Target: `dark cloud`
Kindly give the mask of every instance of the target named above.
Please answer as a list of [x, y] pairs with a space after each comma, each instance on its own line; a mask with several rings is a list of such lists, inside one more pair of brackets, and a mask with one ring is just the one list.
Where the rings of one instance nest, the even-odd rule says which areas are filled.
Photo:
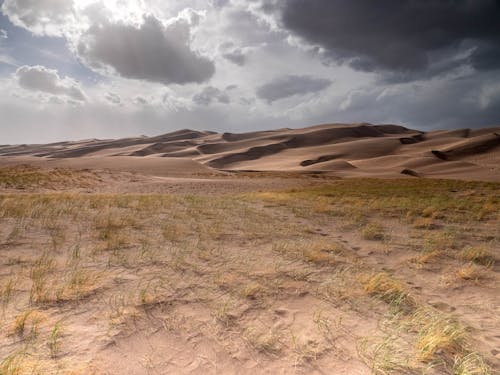
[[408, 83], [383, 87], [375, 87], [352, 91], [339, 103], [332, 105], [332, 110], [323, 112], [320, 116], [311, 120], [315, 122], [323, 122], [333, 118], [335, 121], [346, 122], [397, 123], [424, 130], [439, 129], [475, 128], [500, 125], [500, 85], [493, 84], [500, 81], [500, 71], [495, 71], [449, 80], [434, 80], [418, 83]]
[[269, 14], [275, 12], [279, 7], [279, 1], [281, 0], [261, 0], [260, 5], [260, 9], [265, 13]]
[[327, 79], [308, 76], [288, 75], [276, 79], [258, 88], [256, 93], [258, 98], [266, 100], [269, 103], [285, 98], [297, 95], [303, 95], [311, 93], [315, 93], [324, 90], [332, 84], [332, 81]]
[[471, 63], [473, 67], [477, 70], [493, 70], [500, 69], [500, 49], [498, 45], [497, 46], [490, 44], [477, 49], [471, 56]]
[[81, 101], [85, 101], [85, 95], [76, 82], [68, 78], [61, 79], [56, 71], [42, 66], [23, 66], [18, 68], [15, 74], [15, 77], [22, 88], [33, 91], [39, 91], [56, 95], [64, 95], [74, 100]]
[[[407, 73], [408, 79], [435, 74], [432, 70], [434, 65], [441, 59], [451, 59], [468, 46], [474, 46], [475, 49], [470, 56], [464, 56], [462, 63], [471, 63], [477, 69], [500, 68], [498, 57], [500, 50], [500, 2], [496, 0], [428, 0], [424, 1], [406, 0], [360, 0], [354, 1], [332, 0], [288, 0], [281, 3], [280, 11], [283, 26], [310, 43], [321, 47], [325, 55], [339, 62], [347, 63], [355, 69], [366, 71], [384, 71], [388, 73], [395, 73], [401, 78]], [[444, 50], [447, 54], [439, 54]]]
[[204, 88], [201, 92], [193, 96], [193, 102], [199, 105], [203, 105], [207, 106], [215, 102], [226, 104], [230, 103], [229, 95], [225, 92], [217, 88], [210, 86]]
[[180, 20], [165, 27], [160, 21], [153, 16], [145, 16], [142, 23], [138, 28], [128, 24], [104, 22], [93, 26], [83, 35], [78, 45], [78, 51], [81, 57], [92, 67], [96, 69], [103, 69], [110, 67], [123, 77], [167, 84], [201, 83], [212, 77], [215, 71], [215, 67], [212, 61], [192, 50], [190, 46], [190, 26], [186, 21]]

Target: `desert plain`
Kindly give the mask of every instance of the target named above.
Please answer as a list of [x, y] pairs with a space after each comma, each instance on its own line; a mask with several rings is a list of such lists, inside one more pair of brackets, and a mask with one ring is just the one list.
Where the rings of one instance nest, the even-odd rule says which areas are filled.
[[300, 129], [282, 129], [239, 134], [184, 130], [153, 137], [73, 141], [39, 145], [0, 145], [0, 374], [496, 374], [500, 368], [500, 128], [468, 129], [424, 132], [397, 125], [329, 124]]

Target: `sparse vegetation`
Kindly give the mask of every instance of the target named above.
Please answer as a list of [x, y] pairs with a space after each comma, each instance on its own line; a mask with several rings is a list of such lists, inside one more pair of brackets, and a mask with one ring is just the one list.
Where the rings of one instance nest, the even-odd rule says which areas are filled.
[[383, 228], [380, 224], [376, 223], [369, 223], [363, 228], [362, 233], [362, 237], [367, 240], [380, 240], [384, 239], [385, 235], [384, 229]]
[[47, 170], [29, 165], [17, 165], [19, 166], [6, 167], [0, 168], [0, 187], [7, 188], [23, 189], [32, 188], [51, 188], [66, 189], [72, 186], [79, 187], [91, 186], [99, 181], [98, 177], [94, 174], [87, 171], [76, 171], [68, 169], [58, 168]]
[[[307, 373], [311, 368], [324, 370], [338, 358], [350, 358], [353, 371], [378, 373], [490, 374], [497, 363], [489, 339], [500, 332], [469, 332], [474, 309], [482, 310], [477, 319], [494, 314], [492, 299], [498, 278], [495, 262], [500, 233], [490, 228], [498, 228], [500, 203], [495, 184], [449, 181], [407, 180], [385, 181], [366, 179], [353, 182], [341, 180], [328, 181], [324, 186], [275, 192], [233, 193], [215, 197], [203, 195], [67, 193], [14, 193], [10, 190], [0, 195], [0, 244], [2, 248], [0, 291], [0, 374], [51, 373], [76, 371], [72, 360], [79, 357], [76, 341], [103, 343], [95, 353], [97, 365], [118, 354], [112, 341], [135, 348], [152, 369], [157, 363], [152, 353], [141, 353], [143, 338], [151, 339], [158, 351], [164, 355], [163, 341], [195, 358], [197, 345], [211, 347], [229, 363], [237, 356], [262, 366], [278, 362]], [[484, 288], [489, 288], [480, 304], [470, 297]]]
[[456, 355], [463, 353], [468, 336], [465, 327], [452, 317], [441, 314], [429, 309], [422, 308], [413, 315], [413, 325], [417, 327], [418, 331], [417, 348], [418, 358], [426, 362], [434, 360], [437, 354], [446, 355], [452, 358]]
[[460, 254], [460, 258], [463, 260], [486, 266], [490, 266], [495, 262], [494, 258], [488, 249], [483, 244], [478, 246], [470, 246], [465, 248]]
[[249, 327], [244, 334], [245, 339], [247, 342], [253, 349], [271, 356], [275, 356], [279, 354], [283, 348], [282, 339], [281, 335], [277, 332], [271, 329], [269, 330], [261, 331], [253, 327]]
[[51, 332], [47, 344], [49, 348], [50, 352], [50, 356], [53, 358], [57, 358], [60, 352], [62, 328], [60, 323], [56, 323]]
[[430, 230], [435, 229], [438, 227], [435, 220], [433, 218], [429, 217], [425, 217], [423, 218], [418, 218], [414, 220], [413, 225], [415, 228], [420, 229], [425, 229]]
[[467, 280], [473, 280], [477, 281], [485, 276], [482, 268], [478, 266], [473, 263], [469, 263], [459, 268], [457, 272], [457, 276], [462, 279]]
[[489, 365], [485, 362], [484, 358], [477, 353], [473, 352], [468, 354], [464, 356], [456, 356], [453, 367], [453, 373], [457, 375], [494, 375], [493, 371]]
[[12, 330], [13, 333], [21, 338], [28, 340], [31, 340], [37, 337], [39, 332], [39, 325], [42, 321], [46, 319], [45, 315], [41, 312], [37, 310], [26, 310], [18, 315], [15, 320]]
[[370, 294], [378, 297], [398, 310], [402, 310], [408, 312], [415, 308], [416, 304], [415, 300], [410, 294], [407, 288], [402, 281], [396, 279], [384, 272], [366, 277], [361, 277], [361, 281], [364, 286], [365, 291]]

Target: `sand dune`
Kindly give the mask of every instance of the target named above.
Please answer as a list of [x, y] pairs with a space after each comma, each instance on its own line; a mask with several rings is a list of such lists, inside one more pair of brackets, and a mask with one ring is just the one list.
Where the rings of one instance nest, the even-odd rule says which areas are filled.
[[399, 177], [403, 175], [425, 177], [471, 179], [500, 180], [500, 128], [462, 129], [424, 132], [390, 124], [375, 125], [362, 123], [358, 124], [325, 124], [299, 129], [287, 128], [238, 134], [191, 130], [187, 129], [152, 137], [141, 137], [112, 140], [87, 140], [72, 142], [61, 142], [43, 145], [0, 145], [0, 163], [4, 165], [26, 162], [42, 165], [82, 168], [101, 168], [164, 176], [181, 174], [216, 173], [220, 170], [231, 171], [253, 171], [322, 172], [342, 177], [361, 176]]
[[433, 154], [440, 158], [445, 160], [458, 159], [462, 157], [472, 155], [481, 154], [493, 149], [500, 147], [500, 134], [493, 133], [472, 138], [451, 146], [444, 150], [432, 150]]

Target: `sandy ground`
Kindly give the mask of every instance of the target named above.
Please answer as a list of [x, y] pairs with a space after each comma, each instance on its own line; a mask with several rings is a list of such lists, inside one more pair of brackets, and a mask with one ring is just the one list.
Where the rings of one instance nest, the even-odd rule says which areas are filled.
[[466, 130], [422, 133], [392, 125], [375, 126], [333, 125], [240, 134], [182, 131], [156, 137], [119, 140], [91, 140], [44, 145], [0, 146], [0, 374], [453, 374], [497, 374], [500, 367], [500, 209], [498, 129]]
[[247, 173], [184, 177], [151, 176], [128, 172], [23, 167], [0, 168], [0, 303], [0, 373], [5, 374], [309, 374], [454, 374], [458, 373], [491, 374], [500, 367], [500, 323], [499, 278], [500, 228], [498, 184], [408, 178], [387, 180], [355, 179], [341, 180], [321, 174], [271, 173]]

